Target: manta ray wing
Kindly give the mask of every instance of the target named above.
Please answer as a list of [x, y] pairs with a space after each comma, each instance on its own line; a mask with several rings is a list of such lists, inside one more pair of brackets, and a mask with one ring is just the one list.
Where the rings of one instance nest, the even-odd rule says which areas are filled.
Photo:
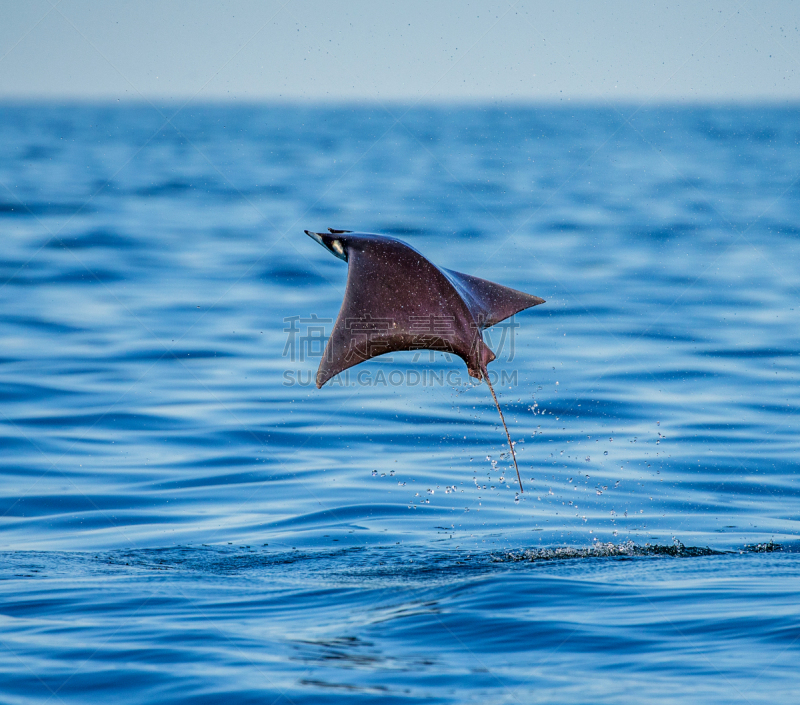
[[316, 382], [319, 388], [337, 374], [366, 360], [397, 351], [428, 349], [452, 353], [464, 359], [471, 374], [480, 378], [482, 356], [484, 365], [495, 357], [484, 344], [477, 324], [469, 307], [448, 277], [414, 249], [399, 241], [387, 237], [368, 242], [366, 246], [347, 248], [348, 275], [344, 299], [318, 371]]
[[533, 306], [545, 303], [544, 299], [486, 280], [473, 276], [446, 269], [441, 269], [454, 286], [464, 300], [473, 316], [478, 323], [481, 330], [488, 328], [523, 310]]

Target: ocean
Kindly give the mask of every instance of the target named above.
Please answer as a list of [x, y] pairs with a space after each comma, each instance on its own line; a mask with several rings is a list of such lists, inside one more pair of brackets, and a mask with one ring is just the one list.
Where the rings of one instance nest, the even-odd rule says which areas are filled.
[[[0, 103], [0, 626], [0, 702], [17, 703], [792, 703], [800, 699], [800, 435], [800, 114], [795, 106], [465, 105], [199, 105]], [[524, 490], [520, 493], [492, 396], [452, 354], [412, 351], [376, 358], [316, 389], [313, 379], [344, 294], [348, 266], [302, 233], [330, 227], [380, 233], [403, 239], [437, 264], [541, 296], [547, 302], [487, 331], [496, 388], [517, 451]]]

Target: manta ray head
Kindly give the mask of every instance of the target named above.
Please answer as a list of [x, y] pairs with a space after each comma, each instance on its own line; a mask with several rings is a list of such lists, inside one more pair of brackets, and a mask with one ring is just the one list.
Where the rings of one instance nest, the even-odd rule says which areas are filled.
[[340, 259], [346, 261], [348, 260], [346, 242], [341, 236], [351, 231], [330, 230], [330, 233], [318, 233], [306, 230], [304, 231], [306, 234], [318, 242], [335, 256]]

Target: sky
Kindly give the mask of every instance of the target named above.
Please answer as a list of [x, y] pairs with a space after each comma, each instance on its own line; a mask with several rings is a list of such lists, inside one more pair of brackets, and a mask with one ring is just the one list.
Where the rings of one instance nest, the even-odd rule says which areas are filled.
[[0, 99], [37, 99], [251, 101], [275, 100], [298, 101], [524, 102], [528, 101], [781, 102], [800, 100], [800, 2], [789, 0], [671, 2], [562, 0], [555, 2], [466, 0], [241, 0], [237, 2], [194, 0], [102, 0], [0, 0]]

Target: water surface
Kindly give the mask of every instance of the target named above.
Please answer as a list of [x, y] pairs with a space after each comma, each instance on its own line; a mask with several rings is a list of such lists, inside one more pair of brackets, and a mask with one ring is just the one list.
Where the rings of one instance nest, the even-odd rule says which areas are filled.
[[[795, 108], [474, 108], [211, 106], [8, 105], [0, 106], [0, 332], [0, 432], [2, 475], [0, 542], [1, 693], [5, 702], [349, 702], [796, 702], [800, 617], [797, 605], [798, 451], [800, 123]], [[548, 301], [490, 333], [500, 396], [518, 452], [525, 490], [520, 496], [490, 394], [471, 383], [460, 359], [408, 352], [372, 361], [318, 390], [310, 383], [343, 293], [348, 268], [301, 232], [331, 226], [379, 232], [403, 238], [438, 264], [528, 291]]]

